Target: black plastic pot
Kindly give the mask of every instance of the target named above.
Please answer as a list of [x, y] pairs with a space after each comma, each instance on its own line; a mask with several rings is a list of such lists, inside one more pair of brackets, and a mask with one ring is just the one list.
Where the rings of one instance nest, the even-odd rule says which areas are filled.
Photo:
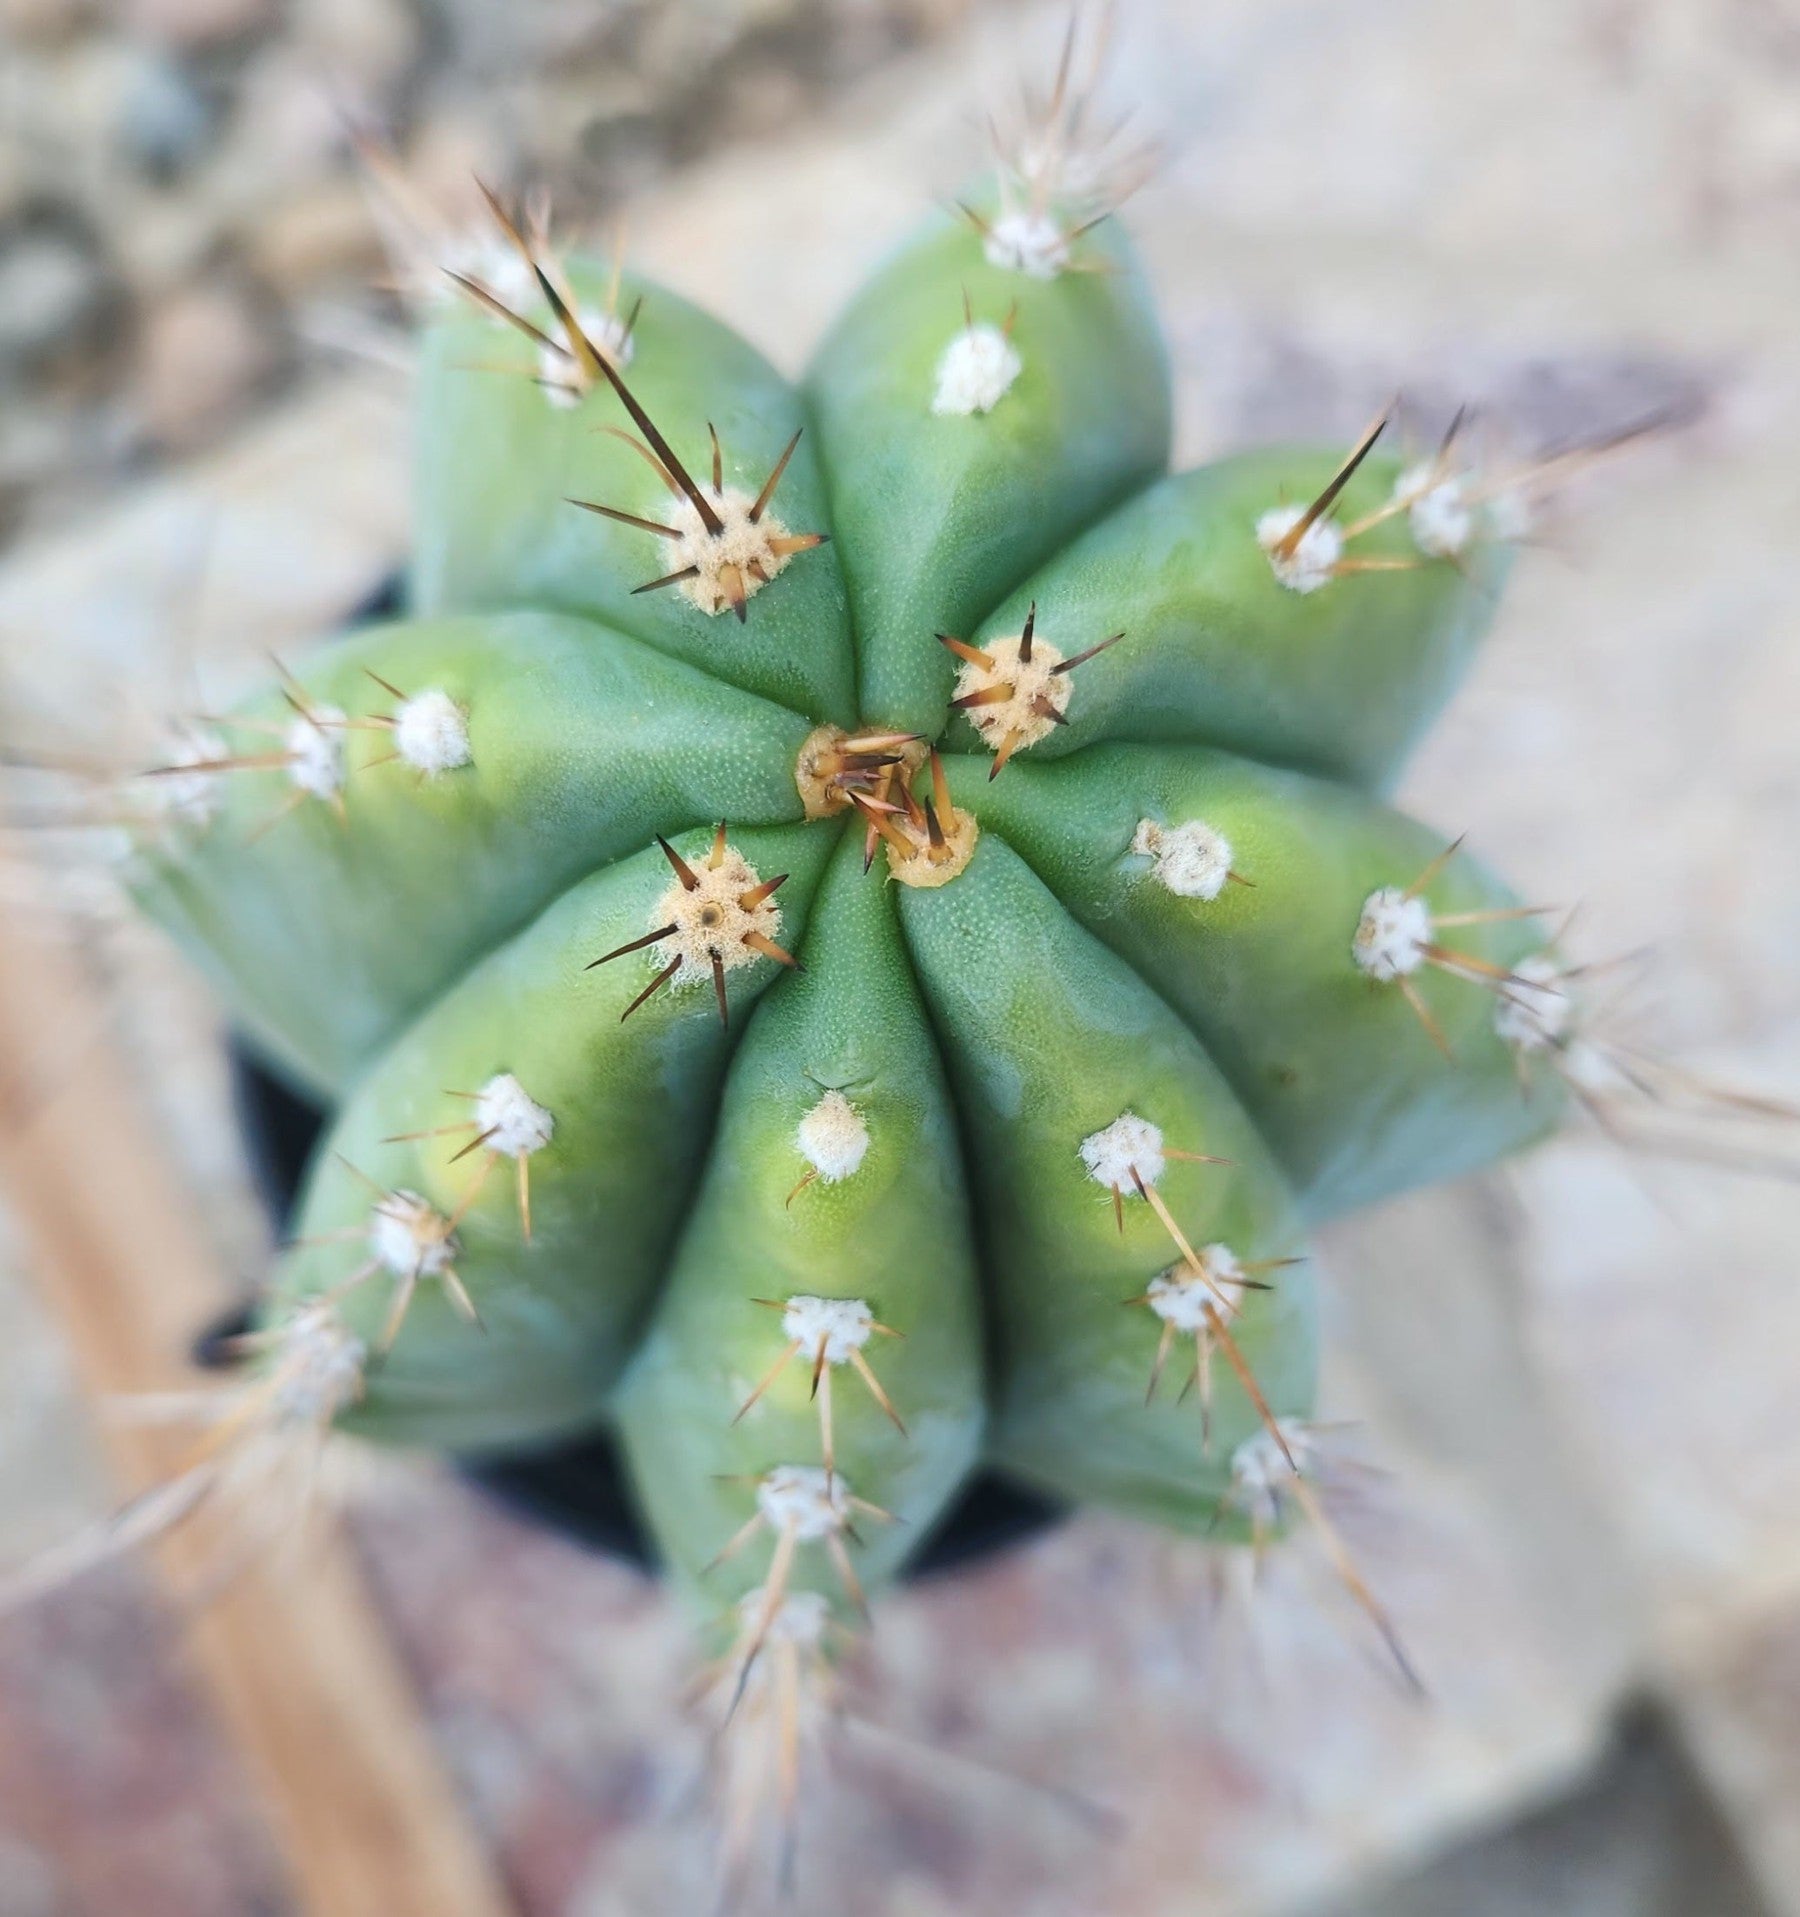
[[[605, 1434], [597, 1434], [498, 1459], [467, 1460], [461, 1465], [465, 1475], [523, 1515], [594, 1549], [647, 1566], [652, 1558], [615, 1445]], [[277, 1237], [285, 1235], [304, 1173], [327, 1117], [263, 1068], [247, 1048], [234, 1042], [230, 1051], [234, 1102], [254, 1181]], [[1001, 1551], [1061, 1519], [1063, 1507], [985, 1471], [977, 1473], [913, 1559], [909, 1575], [933, 1575]], [[195, 1354], [203, 1364], [222, 1365], [227, 1338], [244, 1325], [241, 1311], [200, 1337]]]

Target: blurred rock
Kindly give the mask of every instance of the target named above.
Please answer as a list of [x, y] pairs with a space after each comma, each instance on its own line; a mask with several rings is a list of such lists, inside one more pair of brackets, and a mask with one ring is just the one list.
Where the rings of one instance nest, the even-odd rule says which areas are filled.
[[219, 122], [218, 106], [198, 82], [191, 68], [159, 51], [147, 50], [138, 61], [121, 98], [117, 135], [121, 153], [138, 171], [162, 185], [173, 181], [198, 159], [211, 142]]
[[277, 15], [276, 0], [120, 0], [119, 13], [127, 27], [139, 36], [167, 46], [185, 49], [200, 49], [249, 38], [271, 27]]
[[1737, 1849], [1734, 1832], [1696, 1774], [1678, 1736], [1660, 1713], [1635, 1712], [1593, 1780], [1564, 1800], [1531, 1809], [1514, 1825], [1470, 1838], [1415, 1872], [1393, 1877], [1308, 1912], [1307, 1917], [1771, 1917], [1775, 1917]]
[[151, 443], [171, 453], [190, 450], [214, 438], [222, 424], [277, 372], [280, 354], [266, 317], [246, 292], [229, 284], [215, 283], [181, 289], [148, 311], [142, 319], [131, 391], [134, 409]]
[[42, 202], [22, 210], [0, 227], [0, 381], [52, 365], [65, 366], [100, 349], [106, 342], [119, 301], [98, 240], [80, 217], [54, 202]]
[[0, 0], [0, 39], [10, 36], [21, 42], [55, 42], [70, 36], [86, 23], [93, 9], [88, 0]]
[[1800, 1591], [1761, 1614], [1738, 1619], [1736, 1629], [1689, 1642], [1675, 1657], [1674, 1700], [1701, 1767], [1728, 1808], [1780, 1917], [1800, 1917]]
[[[284, 196], [346, 165], [349, 151], [346, 126], [375, 117], [378, 124], [383, 117], [379, 95], [345, 83], [345, 76], [328, 68], [304, 45], [282, 37], [260, 48], [244, 67], [235, 89], [235, 110], [231, 132], [240, 177], [246, 172], [257, 181], [257, 200]], [[253, 219], [261, 209], [241, 196], [237, 202], [242, 215]]]
[[[706, 151], [801, 126], [848, 79], [959, 19], [975, 0], [542, 0], [502, 7], [480, 0], [117, 0], [0, 0], [8, 82], [0, 125], [0, 246], [14, 241], [20, 257], [0, 261], [0, 376], [53, 383], [0, 424], [0, 541], [17, 528], [46, 524], [157, 456], [192, 444], [189, 420], [216, 434], [269, 387], [238, 341], [199, 411], [189, 407], [175, 343], [202, 324], [168, 302], [242, 265], [258, 284], [277, 362], [292, 339], [342, 338], [341, 302], [381, 280], [383, 265], [355, 172], [350, 127], [396, 143], [421, 196], [453, 219], [478, 218], [470, 176], [546, 183], [587, 231], [613, 224], [622, 206]], [[18, 210], [50, 204], [77, 222], [72, 230], [18, 232]], [[117, 351], [141, 314], [157, 336], [135, 356]], [[183, 395], [170, 413], [161, 390], [169, 379]], [[134, 377], [152, 381], [148, 395], [126, 389]]]
[[350, 87], [374, 100], [389, 98], [405, 83], [422, 53], [423, 37], [420, 16], [408, 0], [289, 0], [284, 19], [286, 29], [331, 84]]
[[62, 1899], [56, 1875], [48, 1859], [39, 1851], [0, 1832], [0, 1905], [13, 1917], [56, 1917]]
[[260, 280], [285, 303], [305, 303], [310, 296], [331, 290], [343, 294], [367, 288], [382, 272], [384, 258], [366, 195], [358, 181], [344, 176], [321, 184], [281, 206], [271, 209], [247, 238], [246, 259]]

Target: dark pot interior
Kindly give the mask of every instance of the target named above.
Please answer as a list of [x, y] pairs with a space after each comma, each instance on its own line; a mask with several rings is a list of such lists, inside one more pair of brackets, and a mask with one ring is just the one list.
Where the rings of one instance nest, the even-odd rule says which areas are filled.
[[[464, 1460], [463, 1473], [517, 1512], [589, 1547], [647, 1566], [653, 1561], [616, 1448], [607, 1435], [600, 1434], [498, 1459]], [[277, 1236], [285, 1234], [309, 1159], [326, 1117], [262, 1067], [247, 1048], [234, 1042], [231, 1049], [234, 1100], [254, 1181]], [[984, 1470], [976, 1474], [912, 1560], [909, 1575], [927, 1575], [948, 1570], [1004, 1549], [1058, 1521], [1063, 1507]], [[245, 1322], [241, 1311], [197, 1340], [196, 1355], [203, 1364], [220, 1365], [225, 1338]]]

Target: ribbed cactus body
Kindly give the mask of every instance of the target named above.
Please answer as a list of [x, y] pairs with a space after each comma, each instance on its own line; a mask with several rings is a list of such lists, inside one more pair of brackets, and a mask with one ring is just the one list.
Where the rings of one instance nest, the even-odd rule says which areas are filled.
[[1336, 494], [1331, 453], [1267, 450], [1166, 479], [1170, 383], [1143, 280], [1118, 227], [1018, 231], [983, 201], [966, 221], [942, 215], [878, 271], [797, 389], [721, 325], [668, 294], [577, 263], [510, 296], [537, 339], [481, 301], [452, 306], [429, 330], [419, 391], [416, 618], [344, 639], [233, 719], [143, 842], [141, 895], [219, 977], [241, 1021], [291, 1074], [339, 1105], [266, 1314], [329, 1297], [370, 1358], [345, 1427], [395, 1442], [490, 1450], [612, 1420], [669, 1567], [713, 1604], [777, 1578], [840, 1601], [898, 1569], [980, 1458], [1065, 1497], [1218, 1537], [1267, 1515], [1243, 1500], [1233, 1460], [1312, 1411], [1317, 1339], [1309, 1222], [1514, 1149], [1555, 1120], [1557, 1078], [1521, 1076], [1491, 989], [1544, 940], [1495, 879], [1377, 799], [1464, 666], [1504, 575], [1506, 552], [1485, 524], [1420, 519], [1396, 462], [1367, 458]]
[[[1511, 1054], [1496, 1030], [1494, 1000], [1462, 979], [1426, 971], [1417, 983], [1456, 1061], [1434, 1055], [1407, 1003], [1347, 963], [1346, 933], [1376, 889], [1421, 872], [1442, 848], [1441, 837], [1350, 787], [1202, 748], [1103, 744], [1063, 762], [1024, 763], [987, 789], [981, 764], [952, 763], [951, 782], [1053, 891], [1070, 914], [1106, 942], [1183, 1018], [1244, 1101], [1310, 1217], [1316, 1220], [1427, 1181], [1454, 1176], [1516, 1148], [1556, 1118], [1561, 1084], [1552, 1076], [1518, 1083]], [[1134, 850], [1146, 820], [1159, 833], [1197, 819], [1224, 840], [1248, 884], [1224, 886], [1213, 899], [1181, 895], [1155, 879], [1156, 855]], [[1447, 865], [1431, 886], [1432, 903], [1448, 914], [1509, 908], [1517, 901], [1475, 860], [1464, 854]], [[1524, 920], [1487, 927], [1480, 950], [1509, 965], [1544, 944], [1540, 930]]]
[[[1422, 566], [1403, 514], [1374, 527], [1355, 544], [1355, 557], [1410, 568], [1298, 593], [1279, 582], [1259, 541], [1244, 536], [1272, 506], [1310, 502], [1330, 480], [1340, 456], [1318, 449], [1279, 448], [1240, 455], [1150, 485], [1019, 582], [983, 620], [975, 639], [1018, 630], [1030, 602], [1065, 631], [1124, 629], [1132, 641], [1093, 661], [1067, 726], [1043, 741], [1038, 757], [1059, 757], [1107, 739], [1212, 746], [1378, 788], [1392, 782], [1405, 756], [1454, 688], [1492, 611], [1511, 556], [1497, 541], [1475, 542], [1458, 562]], [[1365, 460], [1339, 497], [1341, 516], [1351, 523], [1390, 501], [1402, 464], [1378, 453]]]
[[[811, 1352], [797, 1353], [743, 1418], [728, 1422], [791, 1342], [781, 1306], [793, 1296], [862, 1301], [900, 1336], [872, 1335], [860, 1348], [905, 1429], [886, 1416], [861, 1379], [833, 1364], [833, 1462], [848, 1484], [895, 1514], [896, 1523], [864, 1525], [866, 1580], [890, 1574], [969, 1471], [981, 1450], [986, 1389], [980, 1262], [955, 1110], [931, 1024], [898, 932], [895, 892], [863, 872], [860, 837], [829, 826], [819, 835], [835, 845], [805, 938], [807, 972], [781, 982], [749, 1025], [734, 1059], [705, 1173], [690, 1191], [685, 1228], [642, 1351], [620, 1400], [620, 1420], [636, 1484], [664, 1552], [679, 1571], [696, 1576], [742, 1524], [750, 1508], [745, 1479], [782, 1464], [817, 1465], [822, 1448]], [[826, 1105], [808, 1135], [827, 1169], [795, 1192], [813, 1165], [797, 1144], [803, 1125]], [[721, 1568], [740, 1586], [759, 1581], [760, 1563]]]
[[[963, 877], [942, 889], [903, 893], [899, 908], [920, 978], [934, 1004], [964, 1113], [973, 1176], [981, 1194], [1000, 1366], [992, 1435], [997, 1458], [1047, 1489], [1187, 1529], [1206, 1530], [1218, 1520], [1230, 1453], [1258, 1428], [1257, 1414], [1234, 1383], [1218, 1380], [1222, 1402], [1211, 1444], [1202, 1449], [1194, 1406], [1177, 1404], [1173, 1388], [1148, 1406], [1145, 1387], [1158, 1340], [1154, 1315], [1121, 1307], [1173, 1261], [1174, 1248], [1146, 1199], [1123, 1185], [1117, 1222], [1106, 1188], [1082, 1160], [1081, 1145], [1129, 1115], [1157, 1127], [1165, 1146], [1229, 1160], [1226, 1165], [1172, 1161], [1153, 1180], [1196, 1249], [1224, 1243], [1242, 1262], [1289, 1258], [1305, 1250], [1296, 1208], [1281, 1173], [1240, 1105], [1188, 1026], [1126, 962], [1084, 930], [999, 837], [987, 835]], [[1310, 1411], [1315, 1360], [1310, 1274], [1295, 1266], [1270, 1291], [1246, 1293], [1231, 1328], [1278, 1416]]]
[[[1015, 584], [1083, 529], [1167, 467], [1171, 402], [1164, 347], [1141, 269], [1117, 222], [1095, 229], [1087, 270], [1046, 280], [993, 266], [967, 224], [941, 214], [876, 272], [822, 344], [806, 381], [840, 545], [856, 557], [847, 568], [855, 618], [862, 717], [939, 736], [953, 672], [926, 640], [937, 629], [967, 637]], [[944, 359], [978, 324], [1000, 329], [1010, 319], [1019, 372], [987, 411], [937, 411]]]
[[[221, 978], [236, 1013], [285, 1070], [319, 1093], [339, 1098], [411, 1019], [578, 880], [666, 834], [723, 817], [747, 826], [800, 819], [792, 769], [810, 722], [620, 633], [569, 617], [532, 612], [436, 618], [376, 629], [323, 650], [306, 668], [308, 699], [359, 724], [389, 717], [404, 703], [387, 688], [444, 694], [465, 715], [469, 763], [435, 774], [400, 762], [357, 770], [396, 751], [389, 729], [328, 730], [326, 741], [344, 756], [344, 814], [311, 793], [275, 829], [262, 829], [295, 792], [286, 771], [216, 783], [217, 813], [198, 842], [179, 844], [145, 864], [141, 899]], [[241, 717], [299, 733], [307, 724], [276, 691], [244, 707]]]
[[[855, 713], [855, 663], [846, 590], [834, 552], [816, 552], [786, 568], [782, 593], [765, 595], [754, 620], [729, 637], [676, 590], [648, 595], [633, 590], [671, 568], [655, 535], [570, 508], [569, 496], [600, 501], [666, 524], [673, 501], [670, 489], [638, 450], [600, 429], [631, 423], [605, 388], [577, 405], [556, 404], [533, 381], [535, 360], [482, 312], [451, 308], [426, 334], [416, 409], [414, 603], [421, 614], [542, 607], [588, 616], [731, 684], [816, 719], [850, 723]], [[800, 394], [739, 336], [670, 293], [626, 281], [618, 297], [625, 309], [645, 299], [624, 370], [633, 393], [694, 473], [706, 473], [710, 427], [719, 434], [726, 483], [755, 494], [806, 416]], [[830, 507], [814, 447], [803, 439], [782, 479], [775, 509], [792, 532], [830, 531]], [[577, 264], [570, 275], [586, 309], [601, 298], [608, 276]], [[498, 359], [519, 369], [509, 376], [480, 372]], [[533, 310], [554, 326], [541, 300]]]

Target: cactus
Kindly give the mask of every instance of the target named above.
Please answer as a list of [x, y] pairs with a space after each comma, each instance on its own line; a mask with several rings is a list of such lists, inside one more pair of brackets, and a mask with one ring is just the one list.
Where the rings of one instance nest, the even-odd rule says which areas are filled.
[[1352, 449], [1263, 449], [1169, 477], [1170, 381], [1149, 293], [1104, 172], [1077, 170], [1069, 95], [1058, 89], [1028, 150], [893, 253], [832, 329], [799, 387], [708, 315], [606, 263], [570, 256], [494, 199], [497, 248], [447, 286], [423, 340], [410, 617], [339, 640], [230, 715], [189, 726], [145, 783], [136, 891], [209, 970], [265, 1055], [337, 1112], [249, 1348], [240, 1427], [497, 1453], [606, 1423], [617, 1431], [659, 1557], [715, 1633], [730, 1705], [812, 1670], [984, 1460], [1056, 1496], [1225, 1543], [1325, 1516], [1312, 1480], [1317, 1319], [1307, 1233], [1328, 1216], [1518, 1150], [1558, 1123], [1568, 1077], [1600, 1096], [1609, 1069], [1536, 907], [1381, 797], [1466, 664], [1497, 599], [1534, 474], [1483, 476], [1458, 429], [1422, 459], [1389, 455], [1379, 421]]

